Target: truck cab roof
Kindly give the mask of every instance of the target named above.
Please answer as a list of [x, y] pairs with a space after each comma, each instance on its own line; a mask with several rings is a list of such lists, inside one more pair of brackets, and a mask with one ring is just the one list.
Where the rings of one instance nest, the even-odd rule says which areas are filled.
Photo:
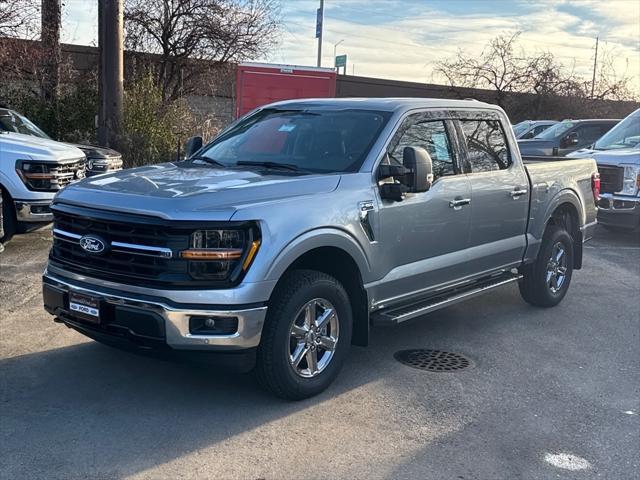
[[459, 100], [432, 98], [415, 98], [403, 97], [391, 98], [379, 97], [364, 98], [355, 97], [351, 98], [317, 98], [289, 100], [276, 102], [265, 106], [264, 108], [309, 108], [354, 109], [362, 109], [393, 112], [427, 108], [443, 108], [450, 109], [454, 108], [467, 109], [471, 108], [476, 109], [488, 109], [498, 111], [503, 111], [499, 106], [471, 99], [465, 100]]

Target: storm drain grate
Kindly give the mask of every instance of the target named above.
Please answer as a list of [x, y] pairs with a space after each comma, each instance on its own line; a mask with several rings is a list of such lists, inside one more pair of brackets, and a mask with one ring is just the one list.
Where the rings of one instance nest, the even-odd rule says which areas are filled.
[[471, 365], [471, 361], [463, 355], [436, 350], [424, 349], [412, 349], [410, 350], [404, 350], [396, 352], [394, 356], [398, 361], [406, 365], [417, 369], [435, 372], [450, 372], [465, 369]]

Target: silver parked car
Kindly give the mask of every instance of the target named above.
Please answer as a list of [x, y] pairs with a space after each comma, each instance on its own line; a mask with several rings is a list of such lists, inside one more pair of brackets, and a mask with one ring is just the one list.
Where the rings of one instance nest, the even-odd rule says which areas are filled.
[[513, 125], [514, 133], [517, 139], [528, 139], [533, 138], [558, 122], [554, 120], [526, 120]]

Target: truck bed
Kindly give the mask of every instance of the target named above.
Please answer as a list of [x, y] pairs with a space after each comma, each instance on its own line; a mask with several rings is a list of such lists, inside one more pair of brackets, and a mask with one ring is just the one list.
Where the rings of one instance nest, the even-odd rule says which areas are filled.
[[563, 190], [571, 190], [577, 194], [584, 210], [585, 217], [582, 221], [583, 225], [595, 222], [597, 211], [592, 189], [592, 175], [598, 172], [595, 160], [591, 159], [578, 159], [563, 157], [523, 157], [523, 163], [529, 177], [531, 194], [530, 201], [530, 217], [531, 221], [528, 231], [538, 237], [544, 232], [545, 224], [543, 223], [548, 216], [547, 208], [555, 208], [556, 203], [555, 199], [560, 197]]

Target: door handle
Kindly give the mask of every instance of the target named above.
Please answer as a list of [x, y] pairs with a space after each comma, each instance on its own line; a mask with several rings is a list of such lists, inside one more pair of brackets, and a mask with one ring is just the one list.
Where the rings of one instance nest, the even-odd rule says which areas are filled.
[[529, 190], [518, 187], [515, 188], [515, 189], [510, 192], [510, 196], [514, 199], [516, 199], [523, 195], [527, 194], [528, 191]]
[[462, 198], [458, 197], [449, 202], [449, 207], [454, 209], [455, 210], [459, 210], [463, 207], [461, 206], [467, 205], [471, 203], [471, 199], [469, 198]]

